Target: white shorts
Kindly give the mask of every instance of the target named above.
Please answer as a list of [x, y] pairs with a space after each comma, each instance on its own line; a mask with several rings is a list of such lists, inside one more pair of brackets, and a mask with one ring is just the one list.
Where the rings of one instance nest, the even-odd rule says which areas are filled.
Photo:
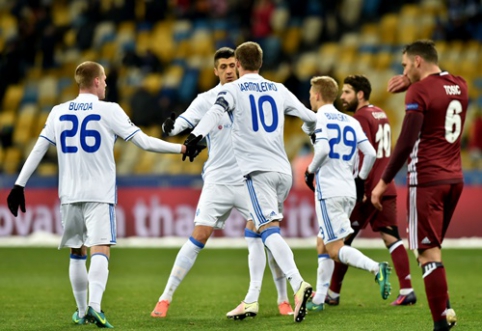
[[245, 177], [246, 189], [249, 199], [249, 208], [251, 216], [257, 229], [264, 225], [276, 220], [277, 221], [281, 221], [283, 217], [283, 202], [287, 197], [291, 188], [292, 182], [292, 177], [286, 174], [275, 172], [253, 172]]
[[243, 185], [222, 185], [210, 183], [206, 183], [203, 187], [198, 203], [196, 211], [196, 215], [194, 221], [195, 225], [200, 225], [213, 227], [215, 229], [223, 229], [226, 221], [230, 214], [232, 209], [236, 208], [247, 221], [250, 218], [246, 193]]
[[60, 208], [61, 219], [64, 230], [59, 247], [59, 249], [63, 247], [78, 248], [84, 245], [88, 247], [100, 245], [112, 245], [116, 244], [116, 229], [115, 208], [113, 204], [87, 202], [80, 203], [62, 204]]
[[356, 202], [356, 198], [346, 197], [336, 197], [318, 200], [315, 194], [315, 203], [316, 213], [320, 229], [318, 236], [323, 240], [324, 244], [326, 244], [346, 237], [355, 231], [351, 227], [349, 216], [351, 215]]

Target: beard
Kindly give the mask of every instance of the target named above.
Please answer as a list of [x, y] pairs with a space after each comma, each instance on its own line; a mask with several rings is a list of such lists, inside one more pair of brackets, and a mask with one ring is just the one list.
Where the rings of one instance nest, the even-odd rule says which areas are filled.
[[357, 110], [359, 103], [357, 99], [354, 99], [354, 100], [345, 104], [343, 104], [343, 107], [346, 112], [353, 112], [353, 113]]

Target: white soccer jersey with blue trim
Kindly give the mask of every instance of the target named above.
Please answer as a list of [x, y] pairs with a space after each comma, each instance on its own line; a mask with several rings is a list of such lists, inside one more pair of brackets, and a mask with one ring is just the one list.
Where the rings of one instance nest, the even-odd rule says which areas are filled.
[[[208, 146], [209, 156], [204, 165], [203, 172], [203, 179], [205, 183], [224, 184], [243, 184], [243, 177], [234, 156], [231, 134], [233, 124], [228, 113], [223, 115], [221, 122], [212, 129], [206, 137], [206, 141]], [[175, 131], [181, 131], [187, 128], [194, 128], [213, 105], [220, 90], [223, 85], [219, 85], [206, 92], [199, 94], [186, 110], [176, 120]]]
[[116, 169], [113, 150], [114, 144], [118, 136], [128, 141], [140, 130], [130, 120], [128, 116], [117, 103], [100, 101], [96, 95], [82, 93], [74, 100], [55, 106], [50, 113], [40, 136], [46, 139], [57, 148], [59, 168], [59, 195], [62, 204], [77, 202], [91, 202], [116, 203]]
[[352, 197], [356, 198], [356, 192], [353, 173], [354, 165], [357, 155], [357, 147], [359, 143], [368, 140], [358, 121], [352, 117], [339, 111], [332, 105], [323, 105], [317, 112], [317, 123], [316, 130], [324, 133], [322, 139], [327, 139], [329, 144], [330, 149], [327, 156], [324, 161], [316, 172], [316, 190], [318, 199], [324, 199], [332, 197], [343, 196]]
[[[270, 171], [284, 173], [291, 176], [292, 172], [284, 147], [284, 130], [285, 114], [296, 116], [309, 123], [315, 124], [316, 118], [315, 114], [307, 108], [282, 84], [270, 81], [257, 74], [245, 74], [240, 79], [222, 86], [218, 95], [215, 106], [211, 109], [215, 114], [223, 111], [228, 112], [233, 119], [232, 142], [237, 162], [244, 176], [255, 171]], [[212, 118], [208, 117], [192, 132], [196, 134], [203, 134]]]

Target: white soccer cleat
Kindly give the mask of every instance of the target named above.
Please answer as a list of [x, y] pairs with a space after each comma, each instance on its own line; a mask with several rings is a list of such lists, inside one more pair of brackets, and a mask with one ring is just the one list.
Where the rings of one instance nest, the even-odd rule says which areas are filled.
[[308, 283], [302, 280], [299, 290], [295, 293], [294, 298], [295, 304], [294, 317], [294, 321], [297, 322], [301, 322], [303, 321], [306, 314], [306, 304], [309, 298], [310, 298], [313, 291], [312, 286]]
[[245, 303], [243, 300], [236, 308], [226, 314], [227, 317], [236, 320], [242, 320], [246, 318], [247, 317], [255, 317], [258, 313], [259, 309], [259, 305], [257, 301], [252, 303]]
[[457, 324], [457, 317], [455, 312], [454, 309], [450, 308], [446, 310], [446, 319], [449, 326], [449, 328], [451, 328]]

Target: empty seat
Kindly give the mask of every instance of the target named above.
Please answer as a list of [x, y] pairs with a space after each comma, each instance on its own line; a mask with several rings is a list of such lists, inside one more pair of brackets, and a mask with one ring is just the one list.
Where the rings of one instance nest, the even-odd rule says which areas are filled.
[[5, 93], [2, 105], [2, 109], [16, 110], [19, 107], [21, 99], [22, 99], [24, 91], [24, 86], [21, 84], [18, 84], [14, 85], [9, 85]]

